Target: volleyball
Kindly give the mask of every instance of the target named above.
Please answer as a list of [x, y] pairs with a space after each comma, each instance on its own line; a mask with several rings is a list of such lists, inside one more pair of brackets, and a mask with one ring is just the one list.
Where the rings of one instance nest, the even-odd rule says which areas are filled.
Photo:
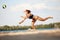
[[3, 4], [2, 7], [4, 9], [7, 7], [6, 4]]

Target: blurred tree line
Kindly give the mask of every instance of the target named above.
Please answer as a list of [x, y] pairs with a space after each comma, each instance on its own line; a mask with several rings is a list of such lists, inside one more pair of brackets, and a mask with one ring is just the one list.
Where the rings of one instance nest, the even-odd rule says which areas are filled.
[[[13, 26], [3, 25], [5, 26], [0, 26], [0, 31], [4, 31], [11, 30], [25, 30], [29, 28], [31, 28], [31, 26], [22, 26], [16, 25], [18, 26]], [[36, 29], [43, 28], [60, 28], [60, 22], [56, 22], [56, 23], [45, 24], [35, 25], [36, 27]]]

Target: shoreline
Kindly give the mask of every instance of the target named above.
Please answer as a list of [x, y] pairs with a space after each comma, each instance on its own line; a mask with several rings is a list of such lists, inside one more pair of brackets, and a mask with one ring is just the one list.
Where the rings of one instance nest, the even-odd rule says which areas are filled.
[[24, 32], [20, 31], [22, 32], [0, 32], [0, 36], [4, 36], [7, 35], [11, 36], [18, 35], [24, 35], [35, 34], [40, 34], [38, 33], [43, 34], [53, 34], [54, 35], [55, 34], [60, 35], [60, 29], [55, 29], [51, 30], [31, 30], [33, 31], [27, 30]]

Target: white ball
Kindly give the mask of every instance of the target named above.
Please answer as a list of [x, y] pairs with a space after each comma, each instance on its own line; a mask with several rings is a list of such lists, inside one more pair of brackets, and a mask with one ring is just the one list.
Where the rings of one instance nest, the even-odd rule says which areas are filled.
[[4, 9], [7, 7], [6, 4], [3, 4], [2, 7]]

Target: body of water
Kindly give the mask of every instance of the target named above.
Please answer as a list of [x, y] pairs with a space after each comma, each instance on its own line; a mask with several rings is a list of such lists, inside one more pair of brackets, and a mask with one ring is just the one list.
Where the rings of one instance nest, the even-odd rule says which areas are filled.
[[[1, 31], [0, 32], [25, 32], [29, 29], [25, 30], [13, 30]], [[54, 28], [41, 28], [39, 29], [35, 29], [38, 30], [54, 30]]]

